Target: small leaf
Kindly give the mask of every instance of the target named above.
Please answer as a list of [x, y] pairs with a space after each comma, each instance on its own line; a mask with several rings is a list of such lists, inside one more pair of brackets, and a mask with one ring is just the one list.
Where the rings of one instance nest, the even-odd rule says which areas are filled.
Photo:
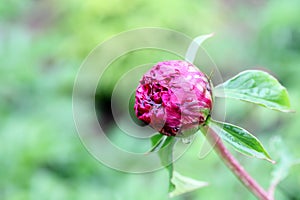
[[156, 134], [154, 135], [150, 138], [151, 140], [152, 145], [151, 149], [146, 153], [156, 152], [157, 151], [164, 146], [167, 145], [170, 140], [170, 137], [168, 140], [168, 137], [164, 135], [160, 134]]
[[[175, 137], [168, 137], [161, 134], [158, 134], [151, 137], [151, 139], [152, 145], [156, 147], [151, 148], [157, 150], [161, 163], [167, 170], [169, 174], [169, 192], [174, 190], [175, 189], [175, 185], [171, 182], [171, 180], [173, 176], [173, 148], [176, 142], [176, 141]], [[160, 147], [157, 146], [158, 143]], [[164, 141], [163, 138], [166, 138]]]
[[151, 137], [152, 146], [153, 146], [150, 151], [151, 152], [156, 151], [158, 154], [161, 161], [161, 163], [167, 170], [169, 174], [169, 193], [170, 197], [173, 197], [184, 193], [189, 192], [207, 185], [207, 183], [194, 180], [190, 178], [182, 176], [178, 172], [174, 171], [173, 162], [173, 149], [175, 144], [177, 140], [175, 137], [168, 137], [161, 134], [157, 134]]
[[271, 75], [265, 72], [257, 70], [248, 70], [238, 74], [238, 75], [215, 87], [214, 92], [215, 96], [220, 97], [225, 97], [242, 100], [260, 105], [266, 107], [270, 109], [276, 110], [284, 112], [293, 112], [290, 108], [290, 103], [288, 93], [286, 89]]
[[172, 183], [175, 187], [169, 194], [170, 197], [174, 197], [185, 193], [190, 192], [203, 187], [207, 186], [209, 184], [206, 182], [198, 181], [182, 175], [175, 171], [173, 172], [173, 176], [171, 180]]
[[211, 34], [203, 35], [201, 35], [193, 39], [193, 40], [189, 46], [185, 56], [185, 60], [191, 63], [193, 63], [195, 59], [197, 52], [199, 48], [205, 40], [206, 40], [214, 35], [212, 32]]
[[217, 133], [220, 138], [224, 140], [231, 145], [238, 151], [246, 155], [258, 158], [267, 160], [273, 163], [275, 162], [271, 160], [271, 159], [269, 155], [264, 148], [261, 143], [256, 137], [251, 134], [246, 130], [237, 126], [227, 123], [219, 122], [209, 119], [208, 121], [208, 125], [211, 129]]

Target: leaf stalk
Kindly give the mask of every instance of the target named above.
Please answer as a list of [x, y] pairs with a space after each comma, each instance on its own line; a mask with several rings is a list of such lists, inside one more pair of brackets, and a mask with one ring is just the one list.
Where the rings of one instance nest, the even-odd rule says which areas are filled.
[[256, 181], [243, 167], [234, 157], [225, 146], [224, 144], [218, 135], [208, 126], [202, 126], [201, 131], [206, 137], [211, 144], [218, 155], [232, 172], [244, 185], [247, 189], [255, 195], [258, 199], [263, 200], [274, 200], [274, 193], [265, 191]]

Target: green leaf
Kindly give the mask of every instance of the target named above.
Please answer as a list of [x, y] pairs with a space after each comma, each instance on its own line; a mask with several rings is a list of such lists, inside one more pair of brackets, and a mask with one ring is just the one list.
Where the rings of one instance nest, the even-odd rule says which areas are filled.
[[206, 182], [198, 181], [182, 175], [175, 171], [173, 172], [173, 176], [171, 180], [172, 184], [175, 185], [175, 189], [172, 190], [169, 194], [170, 197], [174, 197], [185, 193], [190, 192], [203, 187], [207, 186], [209, 184]]
[[167, 145], [171, 140], [171, 138], [161, 134], [157, 134], [153, 135], [150, 139], [151, 139], [152, 147], [147, 153], [155, 152]]
[[269, 155], [264, 148], [261, 143], [256, 137], [251, 134], [246, 130], [237, 126], [227, 123], [220, 122], [209, 119], [208, 121], [208, 125], [211, 129], [217, 133], [220, 138], [224, 140], [231, 145], [238, 151], [244, 154], [249, 156], [267, 160], [273, 163], [275, 162], [271, 160], [271, 159]]
[[175, 189], [175, 185], [171, 182], [171, 180], [173, 176], [173, 163], [172, 165], [173, 159], [173, 148], [176, 142], [176, 141], [175, 137], [168, 137], [164, 135], [160, 134], [156, 134], [151, 137], [152, 148], [151, 149], [149, 152], [153, 152], [154, 151], [158, 153], [161, 163], [167, 170], [169, 174], [169, 192], [174, 190]]
[[213, 33], [205, 35], [201, 35], [193, 39], [193, 40], [189, 46], [185, 56], [185, 60], [191, 63], [193, 63], [195, 59], [197, 52], [199, 48], [202, 44], [205, 41], [209, 38], [213, 36], [215, 34]]
[[234, 77], [219, 85], [215, 87], [214, 92], [215, 96], [220, 97], [225, 97], [242, 100], [260, 105], [266, 107], [270, 109], [276, 110], [284, 112], [292, 112], [290, 108], [290, 103], [288, 93], [286, 89], [271, 75], [265, 72], [257, 70], [248, 70], [240, 73]]
[[161, 163], [167, 170], [169, 174], [169, 196], [172, 197], [188, 192], [192, 191], [194, 190], [209, 185], [205, 182], [198, 181], [181, 175], [177, 172], [174, 170], [173, 163], [173, 149], [175, 144], [177, 140], [176, 138], [171, 136], [169, 137], [165, 136], [161, 134], [157, 134], [151, 137], [152, 146], [154, 146], [151, 148], [150, 152], [154, 152], [152, 150], [156, 151], [160, 157]]

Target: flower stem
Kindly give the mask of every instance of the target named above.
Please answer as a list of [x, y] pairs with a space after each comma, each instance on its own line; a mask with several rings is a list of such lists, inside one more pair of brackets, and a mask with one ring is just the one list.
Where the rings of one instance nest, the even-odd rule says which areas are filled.
[[201, 131], [205, 134], [206, 132], [206, 137], [214, 148], [214, 149], [218, 155], [223, 161], [227, 166], [244, 185], [247, 189], [253, 193], [258, 199], [263, 200], [274, 200], [274, 198], [272, 192], [267, 192], [255, 181], [241, 165], [234, 157], [225, 146], [219, 136], [211, 129], [207, 126], [205, 126], [201, 128], [205, 130]]

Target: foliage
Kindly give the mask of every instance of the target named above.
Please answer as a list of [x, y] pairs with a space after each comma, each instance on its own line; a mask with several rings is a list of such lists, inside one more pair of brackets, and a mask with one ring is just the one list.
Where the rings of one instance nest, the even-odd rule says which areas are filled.
[[276, 79], [265, 72], [256, 70], [248, 70], [241, 73], [231, 79], [220, 85], [216, 87], [215, 92], [216, 96], [218, 96], [218, 88], [220, 97], [223, 89], [224, 96], [228, 98], [232, 98], [246, 101], [261, 105], [270, 109], [286, 112], [290, 112], [290, 103], [287, 90], [282, 86], [280, 84]]
[[[214, 88], [213, 92], [218, 97], [227, 97], [242, 100], [264, 106], [270, 109], [274, 109], [279, 111], [286, 112], [290, 110], [290, 101], [286, 89], [272, 76], [264, 72], [256, 70], [248, 70], [240, 73], [234, 77]], [[243, 128], [227, 123], [214, 120], [208, 117], [205, 124], [199, 125], [199, 129], [204, 135], [208, 135], [210, 129], [222, 139], [232, 146], [238, 151], [249, 156], [267, 160], [275, 164], [275, 163], [257, 138]], [[169, 173], [169, 180], [170, 184], [169, 189], [169, 193], [172, 197], [175, 194], [182, 194], [201, 187], [206, 186], [206, 184], [187, 178], [182, 179], [182, 184], [176, 184], [172, 181], [177, 173], [174, 169], [172, 162], [172, 158], [174, 142], [174, 137], [167, 137], [159, 135], [155, 135], [151, 138], [153, 147], [150, 151], [158, 150], [162, 165], [166, 167]], [[280, 155], [281, 163], [276, 166], [272, 174], [273, 178], [271, 182], [270, 190], [275, 191], [275, 187], [287, 176], [289, 168], [295, 163], [295, 159], [289, 158], [287, 152]], [[285, 148], [283, 144], [278, 151], [286, 152]], [[243, 180], [243, 177], [238, 177], [242, 180]], [[272, 199], [274, 194], [272, 193]]]

